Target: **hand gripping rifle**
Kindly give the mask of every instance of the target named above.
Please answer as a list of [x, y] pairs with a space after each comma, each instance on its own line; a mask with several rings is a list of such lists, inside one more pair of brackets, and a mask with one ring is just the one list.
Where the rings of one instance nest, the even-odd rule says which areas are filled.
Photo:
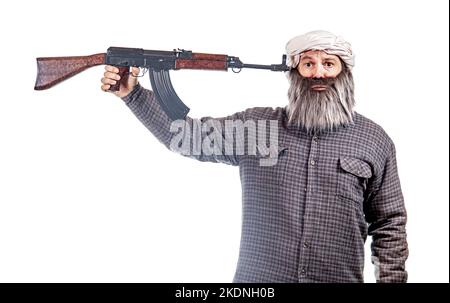
[[[128, 74], [130, 66], [143, 68], [148, 70], [152, 87], [157, 100], [169, 118], [173, 120], [184, 119], [190, 110], [178, 97], [170, 81], [169, 70], [190, 69], [213, 70], [222, 70], [226, 71], [230, 68], [237, 73], [243, 68], [267, 69], [273, 71], [287, 71], [291, 69], [286, 65], [286, 55], [282, 55], [282, 64], [262, 65], [242, 63], [238, 57], [216, 54], [195, 53], [181, 49], [170, 51], [148, 50], [133, 48], [109, 47], [106, 54], [102, 53], [86, 56], [60, 57], [47, 57], [37, 58], [37, 77], [34, 89], [39, 90], [47, 89], [70, 77], [75, 75], [90, 67], [106, 64], [115, 66], [119, 68], [119, 74], [121, 78]], [[115, 85], [111, 86], [110, 91], [118, 91], [120, 85], [118, 81]]]

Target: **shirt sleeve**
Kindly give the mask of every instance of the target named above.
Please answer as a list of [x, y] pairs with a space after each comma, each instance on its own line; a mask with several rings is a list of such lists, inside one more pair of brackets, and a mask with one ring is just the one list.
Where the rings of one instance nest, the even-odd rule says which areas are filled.
[[365, 211], [366, 219], [369, 225], [368, 233], [372, 238], [371, 248], [372, 254], [372, 262], [375, 266], [375, 274], [377, 283], [394, 282], [406, 282], [408, 276], [405, 267], [405, 263], [408, 256], [408, 247], [406, 237], [406, 226], [407, 216], [400, 184], [397, 168], [395, 146], [391, 144], [390, 151], [385, 161], [384, 166], [380, 173], [375, 177], [374, 184], [374, 189], [365, 203]]
[[222, 163], [236, 166], [239, 165], [240, 156], [236, 152], [236, 147], [233, 143], [233, 137], [224, 136], [225, 121], [229, 121], [244, 120], [245, 112], [240, 112], [230, 116], [219, 118], [204, 117], [199, 119], [194, 119], [187, 116], [184, 120], [178, 120], [172, 121], [162, 109], [155, 97], [153, 91], [144, 88], [138, 83], [131, 93], [122, 98], [133, 113], [148, 130], [167, 148], [184, 156], [192, 158], [200, 161]]

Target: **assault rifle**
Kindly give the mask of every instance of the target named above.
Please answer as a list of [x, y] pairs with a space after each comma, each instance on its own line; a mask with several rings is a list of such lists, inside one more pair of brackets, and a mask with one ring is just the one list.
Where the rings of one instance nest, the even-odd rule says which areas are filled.
[[[77, 74], [90, 67], [106, 64], [115, 66], [119, 68], [119, 74], [121, 78], [128, 74], [130, 67], [140, 67], [149, 72], [151, 84], [157, 100], [170, 119], [184, 119], [190, 110], [178, 97], [170, 81], [169, 70], [189, 69], [212, 70], [221, 70], [226, 71], [231, 68], [235, 73], [239, 72], [244, 68], [264, 69], [274, 71], [287, 71], [291, 69], [286, 65], [286, 55], [283, 55], [281, 64], [264, 65], [254, 64], [245, 64], [237, 57], [218, 54], [194, 53], [190, 51], [181, 49], [170, 51], [148, 50], [135, 48], [109, 47], [106, 53], [101, 53], [88, 56], [56, 57], [45, 57], [37, 58], [37, 77], [34, 89], [39, 90], [48, 89], [64, 80]], [[116, 85], [111, 86], [110, 91], [117, 91], [120, 85], [117, 81]]]

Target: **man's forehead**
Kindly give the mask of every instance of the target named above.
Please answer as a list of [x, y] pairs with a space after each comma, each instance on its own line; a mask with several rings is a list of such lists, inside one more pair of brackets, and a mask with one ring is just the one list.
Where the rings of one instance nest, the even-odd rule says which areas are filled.
[[337, 55], [333, 55], [329, 54], [322, 50], [309, 50], [302, 53], [300, 59], [302, 60], [310, 58], [317, 59], [337, 59], [338, 61], [339, 57]]

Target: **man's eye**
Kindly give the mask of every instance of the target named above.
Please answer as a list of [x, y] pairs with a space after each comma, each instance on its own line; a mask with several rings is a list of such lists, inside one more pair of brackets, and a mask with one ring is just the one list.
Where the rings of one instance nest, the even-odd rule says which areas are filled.
[[332, 67], [335, 65], [331, 62], [328, 62], [324, 64], [326, 65], [324, 66], [328, 67]]
[[308, 62], [304, 64], [306, 67], [310, 67], [313, 65], [309, 62]]

